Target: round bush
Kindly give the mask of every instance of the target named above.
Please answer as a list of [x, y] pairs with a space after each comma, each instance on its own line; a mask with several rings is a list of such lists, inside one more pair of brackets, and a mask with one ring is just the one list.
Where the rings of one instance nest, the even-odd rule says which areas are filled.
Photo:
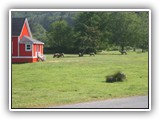
[[116, 72], [115, 74], [106, 76], [106, 82], [111, 82], [109, 83], [116, 82], [121, 82], [125, 80], [126, 79], [126, 75], [124, 73], [120, 72]]

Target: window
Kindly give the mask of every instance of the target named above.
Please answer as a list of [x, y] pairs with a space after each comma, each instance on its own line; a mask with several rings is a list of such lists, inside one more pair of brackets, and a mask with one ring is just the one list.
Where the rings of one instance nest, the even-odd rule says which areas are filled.
[[31, 51], [31, 44], [25, 44], [25, 50], [27, 51]]

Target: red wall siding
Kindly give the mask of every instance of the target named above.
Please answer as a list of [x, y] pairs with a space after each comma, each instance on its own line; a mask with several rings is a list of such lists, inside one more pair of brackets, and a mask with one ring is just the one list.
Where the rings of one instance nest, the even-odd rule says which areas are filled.
[[[32, 51], [25, 51], [25, 44], [20, 44], [19, 48], [20, 50], [20, 51], [19, 55], [22, 56], [32, 56]], [[33, 48], [32, 49], [33, 51]]]
[[[33, 49], [33, 55], [36, 56], [37, 52], [41, 52], [39, 53], [43, 54], [43, 45], [41, 44], [34, 44], [33, 47], [32, 51]], [[36, 48], [39, 47], [39, 49]]]
[[43, 45], [40, 45], [41, 54], [43, 54]]
[[33, 52], [33, 56], [36, 56], [38, 48], [37, 50], [37, 47], [39, 47], [39, 51], [42, 55], [43, 53], [43, 45], [35, 44], [32, 45], [32, 51], [25, 51], [25, 44], [20, 44], [19, 48], [20, 50], [20, 54], [18, 55], [23, 56], [32, 56], [32, 52]]
[[27, 27], [27, 24], [25, 23], [21, 32], [20, 38], [21, 40], [24, 35], [27, 36], [32, 37], [30, 36], [29, 35], [29, 31]]
[[12, 63], [22, 63], [33, 62], [37, 62], [39, 60], [36, 58], [12, 58]]
[[34, 44], [33, 47], [32, 51], [33, 49], [33, 55], [36, 56], [36, 44]]
[[12, 37], [12, 44], [11, 42], [13, 49], [12, 47], [13, 52], [12, 50], [12, 56], [18, 56], [18, 37]]

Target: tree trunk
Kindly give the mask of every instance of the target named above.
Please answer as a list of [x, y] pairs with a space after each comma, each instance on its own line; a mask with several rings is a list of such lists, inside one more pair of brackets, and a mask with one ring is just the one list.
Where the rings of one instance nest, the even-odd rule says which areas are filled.
[[121, 49], [123, 52], [124, 50], [124, 46], [122, 44]]
[[83, 51], [82, 52], [82, 56], [88, 48], [87, 46], [86, 49], [85, 47]]
[[133, 51], [136, 52], [136, 48], [134, 46]]
[[121, 49], [121, 53], [123, 56], [124, 47], [122, 44]]

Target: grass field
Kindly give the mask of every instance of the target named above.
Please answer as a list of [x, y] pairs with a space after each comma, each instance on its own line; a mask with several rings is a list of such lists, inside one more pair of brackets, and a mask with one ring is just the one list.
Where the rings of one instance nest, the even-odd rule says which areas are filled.
[[[129, 52], [128, 55], [119, 55], [119, 53], [113, 52], [109, 53], [104, 53], [94, 56], [85, 55], [84, 57], [78, 57], [78, 55], [67, 55], [63, 58], [53, 58], [52, 55], [46, 55], [47, 60], [44, 62], [31, 63], [19, 64], [12, 64], [12, 108], [38, 108], [57, 105], [75, 103], [88, 101], [92, 101], [106, 99], [110, 99], [119, 97], [123, 97], [139, 95], [148, 95], [148, 53], [137, 53]], [[105, 81], [105, 76], [112, 74], [117, 71], [121, 71], [125, 73], [127, 77], [127, 81], [123, 82], [107, 83]]]

